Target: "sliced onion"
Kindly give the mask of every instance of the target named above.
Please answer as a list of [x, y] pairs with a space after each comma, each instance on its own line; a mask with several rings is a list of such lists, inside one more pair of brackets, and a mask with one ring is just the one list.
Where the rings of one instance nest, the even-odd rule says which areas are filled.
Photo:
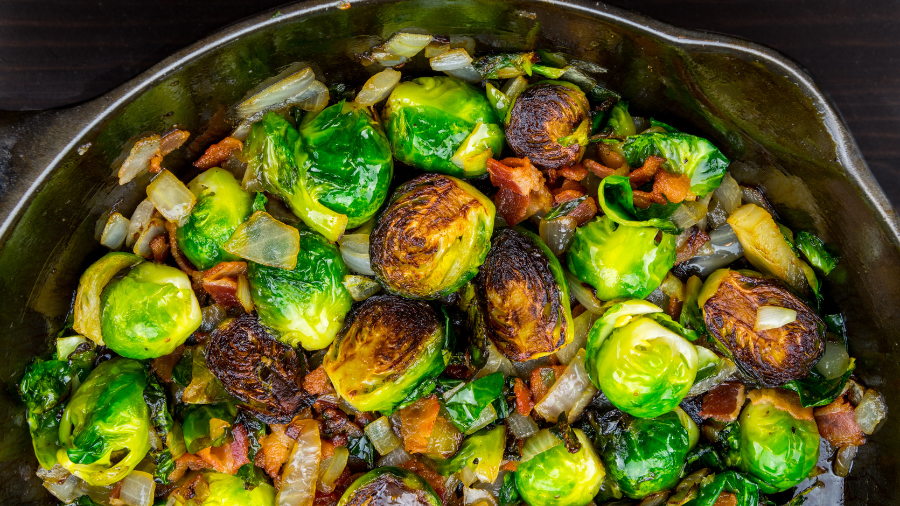
[[742, 193], [740, 187], [733, 177], [726, 173], [719, 187], [715, 190], [714, 194], [725, 212], [729, 216], [741, 205], [742, 197]]
[[[721, 358], [721, 363], [718, 370], [715, 374], [694, 383], [686, 395], [686, 398], [691, 397], [705, 393], [715, 386], [728, 380], [733, 378], [738, 371], [734, 362], [727, 358]], [[701, 347], [698, 347], [698, 352], [700, 351]], [[699, 353], [702, 357], [703, 353]]]
[[401, 441], [397, 435], [393, 431], [390, 421], [385, 415], [365, 426], [364, 431], [378, 453], [385, 456], [401, 445]]
[[669, 272], [664, 279], [659, 287], [662, 292], [671, 299], [674, 298], [682, 301], [685, 299], [684, 290], [684, 284], [670, 272]]
[[50, 470], [38, 465], [35, 473], [37, 477], [43, 481], [58, 483], [65, 481], [72, 474], [57, 462]]
[[110, 215], [105, 226], [100, 239], [101, 244], [113, 250], [119, 249], [125, 242], [130, 223], [130, 221], [121, 214], [117, 212]]
[[317, 112], [322, 110], [327, 106], [329, 99], [329, 92], [327, 87], [319, 81], [315, 79], [306, 90], [288, 99], [284, 103], [285, 106], [295, 106], [305, 111]]
[[850, 358], [848, 353], [843, 344], [828, 340], [830, 341], [826, 341], [825, 352], [816, 364], [816, 370], [828, 379], [834, 379], [839, 377], [845, 373], [850, 363]]
[[139, 203], [130, 219], [125, 242], [125, 246], [131, 248], [151, 219], [155, 210], [153, 203], [146, 199]]
[[517, 76], [517, 77], [510, 79], [506, 82], [501, 90], [509, 99], [511, 103], [515, 101], [515, 99], [528, 85], [528, 80], [521, 76]]
[[318, 423], [314, 420], [308, 419], [299, 421], [299, 435], [284, 468], [281, 480], [281, 485], [276, 496], [276, 506], [312, 506], [315, 496], [316, 484], [321, 456], [321, 444]]
[[592, 397], [597, 393], [590, 380], [584, 367], [584, 352], [580, 351], [546, 393], [543, 398], [538, 401], [534, 408], [535, 412], [550, 422], [556, 422], [557, 418], [564, 412], [569, 413], [581, 399], [583, 394], [593, 389]]
[[464, 506], [496, 506], [497, 502], [493, 495], [489, 491], [475, 488], [464, 487], [463, 490]]
[[602, 315], [604, 311], [602, 303], [596, 297], [593, 289], [583, 283], [571, 273], [564, 271], [564, 273], [570, 292], [580, 304], [584, 306], [587, 310], [597, 315]]
[[852, 468], [852, 464], [858, 450], [858, 447], [853, 445], [847, 445], [838, 449], [834, 460], [833, 469], [835, 475], [839, 477], [844, 478], [848, 476]]
[[371, 53], [371, 58], [373, 59], [384, 67], [392, 67], [401, 65], [407, 62], [409, 58], [401, 56], [382, 50], [373, 50]]
[[430, 58], [429, 62], [433, 71], [450, 71], [459, 69], [471, 65], [473, 59], [465, 49], [457, 48], [446, 52], [440, 55]]
[[591, 384], [583, 393], [579, 399], [575, 402], [570, 411], [567, 412], [567, 418], [568, 422], [572, 423], [576, 421], [580, 418], [584, 411], [597, 395], [600, 391]]
[[861, 431], [869, 436], [879, 429], [887, 414], [887, 407], [884, 399], [882, 395], [874, 389], [868, 388], [865, 393], [862, 400], [856, 408], [854, 415], [854, 419]]
[[463, 35], [450, 35], [449, 38], [450, 48], [453, 49], [458, 48], [462, 48], [466, 50], [469, 54], [474, 54], [476, 47], [476, 42], [472, 37]]
[[757, 310], [757, 314], [756, 321], [754, 325], [754, 331], [760, 331], [774, 329], [778, 328], [796, 321], [797, 312], [793, 309], [776, 306], [760, 306]]
[[399, 446], [377, 461], [377, 465], [380, 467], [397, 467], [411, 460], [411, 456], [405, 450], [402, 446]]
[[475, 376], [476, 379], [484, 377], [495, 372], [500, 371], [506, 376], [516, 376], [516, 371], [511, 361], [501, 353], [489, 339], [486, 347], [488, 356], [484, 366], [479, 370]]
[[515, 376], [525, 379], [525, 378], [529, 378], [535, 369], [542, 367], [550, 366], [552, 356], [550, 355], [530, 360], [511, 362], [515, 371]]
[[136, 141], [129, 154], [118, 170], [119, 184], [123, 185], [129, 182], [139, 175], [149, 171], [150, 160], [158, 153], [161, 142], [161, 136], [154, 134]]
[[149, 506], [153, 504], [155, 491], [155, 482], [152, 475], [142, 471], [134, 470], [124, 478], [121, 483], [119, 499], [129, 506]]
[[577, 227], [577, 222], [572, 216], [561, 216], [549, 221], [543, 218], [540, 221], [539, 229], [540, 237], [555, 255], [559, 256], [569, 247]]
[[696, 224], [701, 220], [707, 216], [708, 208], [704, 201], [686, 201], [677, 207], [675, 211], [669, 218], [678, 228], [685, 229], [689, 228]]
[[391, 69], [386, 69], [369, 78], [359, 93], [356, 97], [355, 102], [365, 106], [373, 106], [378, 103], [387, 98], [400, 81], [401, 76], [401, 72]]
[[575, 358], [579, 350], [586, 347], [586, 341], [589, 331], [599, 315], [590, 311], [586, 311], [573, 319], [574, 333], [573, 341], [556, 352], [556, 356], [560, 363], [567, 365]]
[[424, 56], [429, 59], [447, 52], [451, 50], [449, 39], [445, 37], [435, 36], [431, 42], [425, 47]]
[[561, 444], [563, 441], [556, 436], [547, 429], [542, 429], [533, 436], [526, 440], [523, 447], [520, 462], [525, 462], [536, 456]]
[[138, 237], [133, 248], [133, 252], [137, 255], [148, 259], [153, 257], [153, 253], [150, 247], [150, 242], [159, 235], [167, 233], [163, 219], [158, 214], [149, 221], [149, 222]]
[[70, 475], [61, 483], [53, 481], [45, 481], [43, 484], [46, 489], [53, 495], [65, 504], [71, 503], [79, 497], [83, 495], [79, 488], [80, 479], [73, 475]]
[[247, 118], [303, 92], [312, 84], [315, 79], [314, 71], [307, 67], [293, 73], [258, 92], [240, 104], [236, 108], [237, 115], [242, 118]]
[[679, 272], [689, 276], [694, 274], [704, 279], [713, 272], [730, 264], [743, 256], [744, 250], [737, 237], [730, 225], [725, 224], [709, 233], [710, 239], [697, 255], [676, 266]]
[[167, 170], [162, 170], [147, 187], [148, 200], [152, 202], [157, 210], [170, 222], [181, 224], [187, 218], [196, 202], [196, 198], [183, 182]]
[[525, 439], [535, 434], [539, 429], [537, 423], [529, 416], [521, 415], [518, 411], [514, 411], [509, 414], [506, 420], [510, 431], [519, 439]]
[[401, 32], [395, 34], [384, 44], [383, 48], [387, 51], [395, 55], [402, 56], [410, 58], [416, 55], [432, 42], [434, 36], [414, 33], [407, 33]]
[[478, 418], [473, 423], [469, 429], [465, 431], [465, 435], [470, 435], [485, 427], [498, 419], [498, 415], [492, 404], [490, 404], [484, 408]]
[[266, 266], [291, 270], [296, 267], [299, 250], [299, 232], [294, 228], [280, 222], [264, 211], [257, 211], [245, 222], [239, 226], [231, 237], [223, 246], [226, 251], [240, 257]]
[[249, 282], [245, 274], [242, 273], [238, 275], [237, 282], [236, 297], [245, 311], [248, 313], [252, 312], [254, 308], [254, 304], [251, 297]]
[[344, 236], [338, 241], [342, 257], [345, 263], [352, 270], [364, 275], [373, 276], [374, 272], [371, 267], [369, 252], [369, 234], [349, 234]]
[[212, 304], [201, 309], [202, 321], [199, 331], [208, 333], [213, 331], [227, 316], [226, 307], [218, 304]]
[[318, 481], [318, 490], [324, 494], [329, 494], [334, 490], [336, 481], [340, 476], [347, 464], [349, 456], [349, 452], [347, 448], [343, 446], [336, 446], [333, 455], [324, 460], [319, 470]]
[[370, 278], [362, 276], [349, 275], [344, 277], [342, 283], [348, 291], [353, 299], [357, 302], [365, 300], [381, 290], [381, 285], [377, 282]]
[[466, 66], [444, 72], [451, 76], [473, 84], [481, 82], [484, 78], [471, 64]]

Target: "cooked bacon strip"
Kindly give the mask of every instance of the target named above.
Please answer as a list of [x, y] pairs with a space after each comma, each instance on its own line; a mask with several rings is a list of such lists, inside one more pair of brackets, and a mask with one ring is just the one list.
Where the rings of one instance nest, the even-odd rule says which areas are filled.
[[564, 190], [554, 195], [554, 205], [559, 205], [566, 202], [580, 198], [586, 195], [584, 191], [578, 190]]
[[653, 193], [665, 196], [668, 201], [674, 203], [679, 203], [684, 201], [690, 194], [690, 178], [685, 175], [678, 175], [672, 174], [664, 170], [659, 170], [656, 174], [656, 178], [654, 182]]
[[633, 201], [634, 205], [643, 209], [647, 208], [652, 204], [667, 204], [665, 198], [660, 195], [637, 190], [633, 190]]
[[181, 147], [191, 134], [187, 131], [175, 129], [163, 136], [160, 142], [159, 155], [164, 156]]
[[828, 405], [814, 409], [814, 416], [821, 436], [835, 446], [840, 447], [848, 445], [858, 446], [865, 444], [866, 438], [854, 420], [854, 413], [855, 409], [843, 395]]
[[400, 431], [406, 451], [410, 453], [423, 453], [427, 450], [430, 438], [441, 406], [435, 394], [425, 398], [423, 398], [400, 410], [401, 427]]
[[623, 156], [611, 149], [607, 144], [601, 142], [597, 144], [597, 155], [600, 159], [600, 161], [608, 167], [614, 170], [625, 166], [626, 162]]
[[699, 414], [704, 419], [711, 418], [717, 421], [725, 423], [730, 423], [736, 421], [743, 405], [745, 400], [745, 388], [743, 384], [735, 382], [726, 382], [713, 387], [703, 398], [702, 408]]
[[529, 415], [535, 404], [531, 396], [531, 391], [526, 386], [523, 380], [519, 378], [515, 378], [514, 391], [516, 399], [516, 409], [520, 415], [529, 416]]
[[598, 211], [598, 207], [594, 198], [589, 196], [567, 215], [576, 220], [577, 226], [581, 226], [588, 222], [595, 217]]
[[722, 491], [713, 505], [714, 506], [737, 506], [738, 502], [737, 500], [737, 496], [733, 493], [725, 491]]
[[617, 173], [616, 169], [603, 165], [593, 160], [585, 159], [582, 163], [585, 168], [593, 173], [601, 179], [612, 175], [616, 175]]
[[582, 164], [578, 163], [569, 167], [561, 168], [558, 172], [561, 177], [571, 180], [576, 181], [581, 181], [587, 176], [588, 172]]
[[522, 196], [529, 196], [531, 191], [539, 191], [543, 186], [545, 181], [542, 175], [531, 163], [527, 158], [518, 159], [514, 158], [507, 158], [500, 161], [493, 159], [487, 159], [487, 169], [491, 182], [495, 186], [509, 189]]
[[416, 474], [425, 480], [434, 490], [443, 503], [446, 503], [449, 498], [449, 493], [455, 492], [446, 490], [444, 477], [423, 463], [415, 459], [412, 459], [400, 465], [400, 466]]
[[170, 251], [173, 258], [180, 269], [191, 277], [192, 281], [192, 288], [195, 290], [202, 288], [202, 280], [200, 272], [193, 265], [180, 251], [177, 245], [177, 225], [166, 220], [165, 225], [169, 238]]
[[757, 405], [763, 403], [770, 403], [776, 408], [789, 413], [797, 419], [800, 420], [814, 421], [813, 412], [812, 408], [805, 408], [801, 406], [799, 396], [795, 393], [783, 389], [771, 388], [761, 388], [763, 389], [753, 390], [748, 393], [747, 397], [753, 405]]
[[233, 459], [237, 468], [240, 468], [242, 465], [250, 463], [248, 456], [249, 445], [248, 440], [248, 432], [245, 426], [239, 423], [233, 428], [232, 433], [234, 440], [230, 445]]
[[153, 258], [156, 263], [163, 263], [168, 255], [168, 249], [167, 234], [160, 234], [152, 238], [149, 245], [153, 255]]
[[183, 355], [185, 347], [184, 345], [180, 345], [171, 353], [151, 360], [151, 369], [164, 383], [168, 383], [172, 381], [172, 372], [175, 366], [179, 362]]
[[559, 178], [559, 172], [555, 169], [547, 169], [545, 173], [546, 173], [546, 181], [548, 185], [552, 186], [556, 185], [557, 181]]
[[158, 173], [162, 171], [161, 163], [163, 159], [162, 155], [158, 153], [152, 157], [149, 162], [149, 171], [152, 175]]
[[656, 174], [662, 164], [666, 161], [665, 158], [654, 156], [649, 156], [644, 162], [643, 166], [633, 171], [628, 175], [632, 188], [637, 188], [650, 181]]
[[321, 395], [334, 392], [333, 387], [322, 365], [307, 374], [303, 381], [303, 389], [314, 395]]
[[510, 472], [515, 472], [517, 469], [519, 462], [517, 461], [508, 461], [501, 465], [500, 470], [502, 470]]
[[204, 170], [219, 166], [226, 161], [232, 152], [236, 150], [242, 151], [243, 145], [241, 141], [232, 137], [227, 137], [218, 143], [211, 145], [199, 159], [192, 164], [196, 167]]
[[695, 256], [702, 246], [709, 241], [709, 236], [702, 230], [695, 226], [692, 226], [686, 233], [690, 234], [688, 238], [676, 251], [676, 257], [675, 264], [677, 265]]
[[286, 425], [278, 424], [269, 424], [271, 433], [260, 439], [260, 448], [257, 453], [254, 460], [255, 465], [263, 469], [270, 477], [275, 478], [280, 475], [280, 470], [282, 466], [287, 460], [294, 445], [296, 442], [285, 434]]
[[246, 262], [221, 262], [215, 266], [201, 273], [203, 289], [211, 296], [216, 303], [224, 306], [231, 307], [241, 305], [237, 297], [238, 280], [238, 276], [246, 273], [247, 267]]
[[182, 454], [182, 456], [175, 460], [175, 469], [170, 474], [168, 478], [169, 482], [177, 482], [182, 478], [188, 469], [193, 470], [198, 470], [207, 468], [207, 463], [202, 459], [196, 455], [188, 453]]

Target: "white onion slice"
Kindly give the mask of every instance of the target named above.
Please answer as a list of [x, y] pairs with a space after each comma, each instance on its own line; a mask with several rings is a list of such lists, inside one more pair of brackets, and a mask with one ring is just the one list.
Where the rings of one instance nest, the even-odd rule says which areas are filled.
[[593, 324], [600, 316], [590, 311], [586, 311], [574, 318], [573, 327], [574, 325], [574, 336], [572, 342], [568, 344], [555, 353], [559, 362], [566, 365], [570, 364], [577, 354], [579, 350], [586, 347], [586, 342], [587, 336]]
[[868, 435], [873, 434], [882, 424], [887, 414], [887, 406], [883, 397], [880, 393], [873, 389], [869, 388], [865, 392], [861, 401], [854, 412], [854, 420], [862, 432]]
[[276, 496], [276, 506], [311, 506], [315, 498], [316, 485], [321, 454], [321, 443], [318, 424], [315, 420], [308, 419], [299, 421], [300, 433], [285, 466], [282, 474], [281, 485]]
[[496, 506], [497, 502], [493, 495], [489, 491], [475, 488], [464, 487], [464, 506]]
[[252, 312], [254, 308], [254, 304], [251, 297], [249, 282], [245, 274], [241, 273], [237, 279], [236, 297], [245, 311], [248, 313]]
[[369, 252], [369, 234], [349, 234], [344, 236], [338, 241], [342, 257], [346, 265], [352, 270], [364, 275], [373, 276], [374, 272], [371, 267]]
[[425, 49], [424, 56], [429, 59], [447, 52], [451, 49], [449, 42], [446, 38], [442, 40], [435, 38]]
[[721, 182], [720, 186], [715, 190], [714, 195], [716, 197], [726, 214], [730, 216], [737, 208], [741, 206], [742, 198], [742, 193], [740, 187], [731, 175], [726, 173]]
[[82, 494], [78, 487], [79, 483], [81, 480], [74, 475], [71, 475], [62, 483], [44, 481], [43, 486], [53, 495], [65, 504], [68, 504], [74, 501], [82, 495]]
[[453, 70], [445, 71], [446, 74], [451, 76], [473, 84], [480, 82], [485, 78], [470, 64]]
[[349, 452], [347, 448], [343, 446], [334, 447], [333, 455], [324, 460], [319, 470], [317, 489], [324, 494], [329, 494], [334, 490], [336, 481], [343, 471], [347, 464], [349, 456]]
[[391, 69], [386, 69], [369, 78], [359, 93], [356, 97], [355, 102], [365, 106], [373, 106], [378, 103], [387, 98], [400, 81], [401, 76], [401, 72]]
[[161, 136], [154, 134], [136, 141], [129, 154], [118, 170], [119, 184], [123, 185], [129, 182], [139, 175], [149, 171], [150, 159], [158, 153], [161, 141]]
[[246, 118], [262, 111], [269, 107], [280, 103], [306, 90], [315, 80], [314, 72], [308, 67], [294, 73], [279, 81], [265, 88], [240, 104], [236, 108], [237, 115], [242, 118]]
[[828, 379], [834, 379], [839, 377], [845, 373], [849, 365], [850, 359], [849, 355], [843, 344], [832, 341], [827, 341], [824, 354], [815, 365], [816, 370]]
[[501, 90], [509, 99], [511, 104], [515, 99], [528, 85], [528, 80], [521, 76], [514, 77], [506, 82]]
[[364, 428], [364, 432], [379, 454], [386, 456], [401, 445], [401, 440], [395, 434], [387, 417], [383, 416], [369, 424]]
[[146, 199], [139, 203], [131, 217], [126, 236], [125, 246], [130, 248], [134, 246], [135, 242], [152, 218], [155, 208], [151, 201]]
[[498, 419], [498, 414], [492, 404], [488, 404], [482, 411], [478, 418], [473, 423], [469, 429], [465, 431], [465, 435], [470, 435], [474, 433]]
[[590, 380], [584, 367], [584, 352], [580, 351], [543, 397], [537, 403], [534, 408], [535, 412], [551, 423], [556, 422], [560, 414], [571, 411], [587, 391], [594, 389], [592, 396], [597, 393]]
[[778, 328], [796, 321], [797, 313], [795, 310], [777, 306], [760, 306], [757, 310], [757, 317], [754, 326], [754, 331], [760, 331], [774, 329]]
[[523, 416], [516, 410], [509, 414], [506, 420], [510, 430], [518, 439], [525, 439], [535, 434], [539, 429], [537, 423], [529, 416]]
[[381, 290], [381, 285], [377, 282], [370, 278], [362, 276], [349, 275], [344, 277], [342, 283], [350, 294], [354, 301], [359, 302], [367, 299]]
[[119, 249], [125, 242], [130, 223], [130, 221], [121, 214], [117, 212], [110, 215], [105, 226], [100, 240], [101, 244], [113, 250]]
[[450, 35], [449, 38], [450, 48], [453, 49], [458, 48], [462, 48], [466, 50], [469, 54], [474, 54], [476, 47], [476, 42], [472, 37], [463, 35]]
[[296, 267], [299, 250], [299, 233], [296, 228], [287, 225], [277, 220], [264, 211], [257, 211], [245, 222], [237, 228], [231, 237], [223, 246], [226, 251], [247, 260], [271, 267], [291, 270]]
[[327, 106], [329, 99], [329, 92], [327, 86], [317, 80], [312, 82], [308, 88], [302, 92], [286, 100], [284, 106], [296, 106], [305, 111], [317, 112], [322, 110]]
[[583, 283], [571, 273], [564, 271], [564, 273], [570, 292], [580, 304], [581, 304], [589, 311], [597, 315], [602, 315], [604, 311], [602, 303], [596, 297], [592, 289]]
[[561, 216], [551, 220], [541, 219], [539, 226], [539, 233], [541, 238], [551, 251], [555, 255], [559, 256], [568, 248], [574, 236], [575, 231], [577, 227], [577, 222], [572, 216]]
[[446, 52], [437, 56], [433, 57], [429, 60], [432, 70], [437, 71], [450, 71], [459, 69], [471, 65], [473, 59], [465, 49], [457, 48]]
[[562, 440], [549, 431], [549, 429], [542, 429], [533, 436], [526, 440], [522, 449], [521, 458], [520, 463], [525, 462], [536, 456], [561, 444]]
[[119, 497], [120, 500], [129, 506], [149, 506], [153, 503], [155, 491], [155, 483], [152, 475], [142, 471], [134, 470], [123, 479]]
[[397, 448], [382, 457], [377, 463], [378, 467], [397, 467], [411, 460], [411, 456], [405, 450], [402, 446], [398, 446]]
[[196, 202], [196, 198], [183, 182], [167, 170], [162, 170], [147, 187], [148, 198], [162, 215], [169, 221], [180, 225], [188, 216]]
[[506, 376], [517, 376], [516, 371], [511, 361], [500, 352], [493, 343], [489, 340], [487, 344], [487, 348], [488, 356], [484, 366], [475, 374], [475, 379], [479, 379], [500, 370]]
[[388, 68], [404, 64], [409, 60], [407, 57], [395, 55], [395, 54], [382, 50], [374, 49], [371, 53], [371, 58], [384, 67], [388, 67]]
[[151, 240], [157, 236], [167, 233], [164, 222], [158, 215], [151, 219], [147, 225], [141, 232], [134, 244], [133, 251], [136, 255], [149, 259], [153, 257], [153, 253], [150, 247]]
[[383, 46], [386, 51], [392, 54], [409, 58], [413, 57], [430, 44], [433, 39], [432, 35], [399, 32], [393, 35]]

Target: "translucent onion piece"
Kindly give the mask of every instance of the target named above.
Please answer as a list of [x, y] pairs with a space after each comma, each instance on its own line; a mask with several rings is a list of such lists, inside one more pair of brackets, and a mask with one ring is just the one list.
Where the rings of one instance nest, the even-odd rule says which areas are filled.
[[564, 271], [566, 280], [568, 283], [569, 291], [575, 298], [582, 305], [589, 311], [597, 315], [601, 315], [604, 311], [602, 303], [598, 300], [594, 294], [594, 290], [567, 271]]
[[354, 301], [359, 302], [367, 299], [381, 290], [381, 285], [373, 279], [362, 276], [349, 275], [344, 277], [342, 282], [345, 288], [347, 289]]
[[305, 111], [318, 112], [322, 110], [327, 106], [329, 99], [329, 92], [327, 87], [322, 83], [316, 80], [312, 82], [308, 88], [302, 92], [288, 99], [284, 102], [284, 106], [296, 106]]
[[737, 372], [737, 368], [733, 361], [727, 358], [722, 358], [720, 367], [717, 373], [709, 377], [695, 383], [684, 397], [688, 398], [705, 393], [713, 387], [734, 377]]
[[142, 471], [134, 470], [123, 479], [119, 499], [129, 506], [149, 506], [153, 504], [155, 491], [155, 482], [152, 475]]
[[121, 214], [117, 212], [110, 215], [102, 233], [100, 241], [102, 245], [114, 250], [121, 248], [125, 241], [130, 224], [130, 221]]
[[815, 365], [816, 370], [828, 379], [834, 379], [839, 377], [845, 373], [849, 365], [850, 359], [849, 355], [844, 345], [833, 341], [827, 341], [824, 354]]
[[367, 425], [363, 430], [379, 454], [386, 456], [402, 444], [399, 437], [394, 433], [389, 420], [386, 416], [382, 417]]
[[706, 278], [716, 270], [726, 266], [743, 256], [744, 250], [736, 235], [730, 225], [725, 224], [709, 233], [710, 239], [701, 249], [697, 255], [685, 261], [677, 267], [680, 271], [688, 275], [696, 275], [702, 278]]
[[342, 256], [345, 262], [350, 269], [364, 275], [373, 276], [374, 272], [372, 269], [369, 254], [369, 234], [349, 234], [344, 236], [338, 241]]
[[240, 104], [236, 108], [237, 115], [242, 118], [246, 118], [262, 111], [269, 107], [280, 103], [291, 97], [299, 94], [304, 91], [312, 84], [315, 79], [314, 72], [308, 67], [294, 73], [279, 81], [265, 88]]
[[446, 74], [470, 83], [479, 83], [484, 79], [478, 71], [477, 71], [471, 64], [454, 70], [445, 71]]
[[156, 208], [168, 221], [179, 224], [189, 215], [196, 202], [196, 198], [183, 182], [167, 170], [162, 170], [147, 187], [148, 200], [152, 202]]
[[593, 387], [584, 367], [584, 352], [580, 351], [543, 397], [537, 403], [534, 408], [535, 412], [550, 422], [556, 422], [559, 415], [565, 412], [569, 413], [581, 398], [583, 393]]
[[854, 415], [854, 420], [864, 434], [870, 435], [874, 433], [880, 426], [886, 417], [887, 413], [887, 407], [884, 398], [880, 393], [873, 389], [869, 388], [865, 393], [862, 400], [856, 408]]
[[485, 427], [496, 420], [497, 420], [498, 416], [496, 411], [492, 404], [490, 404], [484, 408], [478, 418], [474, 421], [472, 425], [465, 433], [465, 435], [470, 435]]
[[125, 242], [125, 246], [131, 248], [134, 244], [141, 233], [151, 219], [155, 210], [153, 203], [146, 199], [139, 203], [130, 219]]
[[59, 482], [64, 481], [72, 474], [61, 465], [57, 463], [50, 470], [46, 469], [38, 465], [35, 473], [37, 477], [43, 481], [54, 482]]
[[318, 470], [321, 457], [321, 443], [318, 424], [315, 420], [308, 419], [299, 421], [299, 435], [283, 470], [281, 484], [276, 497], [276, 506], [312, 506], [315, 497], [316, 483], [319, 475]]
[[237, 282], [236, 297], [245, 311], [249, 313], [253, 311], [254, 307], [250, 292], [249, 282], [245, 274], [241, 273], [238, 277]]
[[378, 103], [387, 98], [400, 81], [401, 76], [401, 72], [391, 69], [386, 69], [369, 78], [359, 93], [356, 97], [355, 102], [365, 106], [373, 106]]
[[522, 451], [522, 457], [520, 462], [524, 462], [562, 443], [562, 441], [547, 429], [539, 430], [534, 436], [527, 439], [524, 444]]
[[393, 35], [383, 46], [385, 50], [395, 55], [402, 56], [409, 58], [414, 56], [431, 43], [434, 38], [430, 35], [400, 32]]
[[585, 348], [587, 336], [594, 322], [598, 319], [599, 315], [588, 311], [586, 311], [574, 318], [574, 334], [573, 341], [555, 353], [560, 363], [567, 365], [574, 359], [580, 349]]
[[299, 232], [294, 228], [280, 222], [264, 211], [257, 211], [245, 222], [239, 226], [231, 237], [223, 246], [226, 251], [240, 257], [266, 266], [291, 270], [296, 267], [299, 250]]
[[390, 466], [395, 467], [399, 466], [411, 460], [410, 455], [400, 445], [398, 447], [377, 461], [377, 465], [380, 467]]
[[138, 140], [131, 149], [129, 154], [118, 170], [119, 184], [123, 185], [129, 182], [139, 175], [149, 171], [150, 159], [158, 153], [161, 141], [161, 137], [156, 134]]
[[497, 502], [493, 495], [488, 491], [474, 488], [464, 487], [463, 492], [465, 506], [496, 506]]
[[319, 470], [318, 486], [318, 490], [324, 494], [329, 494], [334, 490], [336, 481], [340, 476], [347, 464], [349, 456], [349, 452], [347, 448], [343, 446], [339, 446], [335, 448], [332, 456], [324, 460]]
[[436, 38], [426, 47], [424, 52], [424, 56], [429, 59], [444, 53], [448, 52], [451, 48], [448, 39], [444, 39]]
[[488, 341], [487, 347], [488, 357], [483, 367], [479, 370], [475, 376], [476, 379], [486, 376], [495, 372], [500, 371], [506, 376], [513, 376], [517, 375], [514, 366], [510, 360], [501, 353], [491, 341]]
[[730, 216], [737, 208], [741, 206], [742, 198], [742, 193], [740, 187], [733, 177], [726, 173], [719, 187], [715, 190], [714, 195], [715, 195], [726, 214]]
[[670, 272], [669, 272], [661, 283], [660, 288], [663, 293], [670, 298], [674, 298], [682, 301], [685, 299], [684, 292], [684, 284]]
[[797, 312], [793, 309], [776, 306], [760, 306], [757, 311], [757, 317], [754, 326], [754, 331], [759, 331], [775, 329], [796, 321]]
[[150, 245], [150, 241], [157, 236], [167, 233], [164, 222], [157, 214], [157, 217], [152, 218], [139, 235], [134, 245], [133, 250], [135, 254], [144, 258], [152, 258], [153, 254]]
[[449, 35], [450, 47], [452, 49], [459, 48], [463, 48], [470, 54], [474, 54], [476, 47], [476, 42], [472, 37], [463, 35]]
[[708, 208], [704, 201], [686, 201], [681, 204], [669, 218], [678, 228], [686, 229], [696, 224], [701, 220], [707, 216]]
[[579, 419], [588, 405], [592, 402], [594, 398], [600, 391], [590, 383], [589, 385], [581, 395], [579, 399], [574, 403], [572, 407], [567, 413], [567, 418], [568, 422], [573, 423]]
[[834, 460], [833, 469], [835, 475], [839, 477], [844, 478], [848, 476], [852, 468], [852, 464], [858, 450], [858, 447], [853, 445], [847, 445], [842, 447], [838, 450]]
[[164, 447], [164, 443], [160, 438], [156, 430], [152, 426], [148, 433], [148, 437], [151, 449], [155, 451], [159, 451]]
[[473, 59], [464, 48], [454, 49], [429, 59], [431, 67], [434, 71], [450, 71], [462, 68], [468, 66], [472, 63]]
[[226, 310], [225, 306], [217, 304], [212, 304], [201, 309], [202, 318], [202, 322], [199, 330], [202, 332], [210, 332], [216, 328], [227, 316]]
[[89, 267], [80, 278], [73, 310], [73, 329], [80, 334], [100, 345], [104, 344], [101, 331], [101, 294], [108, 282], [122, 269], [132, 267], [143, 261], [131, 255], [111, 252]]
[[477, 479], [473, 471], [467, 466], [461, 469], [459, 473], [460, 482], [465, 486], [463, 487], [468, 487], [474, 483]]
[[525, 416], [514, 410], [506, 419], [510, 431], [519, 439], [525, 439], [535, 434], [539, 429], [537, 423], [529, 416]]
[[528, 80], [521, 76], [514, 77], [506, 82], [501, 90], [509, 99], [512, 103], [518, 95], [528, 86]]
[[408, 57], [401, 56], [382, 50], [376, 50], [371, 53], [371, 57], [380, 64], [385, 67], [392, 67], [400, 65], [408, 61]]
[[572, 216], [562, 216], [552, 220], [541, 219], [539, 227], [540, 237], [555, 255], [559, 256], [569, 247], [577, 227], [577, 222]]
[[70, 475], [63, 483], [58, 483], [55, 481], [45, 481], [43, 484], [46, 489], [53, 495], [65, 504], [71, 503], [83, 494], [81, 493], [78, 486], [81, 480], [74, 475]]

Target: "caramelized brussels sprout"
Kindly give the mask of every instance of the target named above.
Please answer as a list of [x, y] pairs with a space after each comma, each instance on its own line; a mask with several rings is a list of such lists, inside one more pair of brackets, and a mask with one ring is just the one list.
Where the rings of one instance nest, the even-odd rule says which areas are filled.
[[476, 189], [456, 178], [434, 174], [426, 174], [410, 181], [399, 187], [392, 197], [389, 206], [382, 212], [370, 237], [370, 257], [372, 268], [377, 278], [389, 291], [405, 297], [420, 299], [433, 299], [442, 297], [454, 292], [475, 276], [489, 249], [495, 214], [494, 204]]
[[590, 132], [590, 119], [589, 105], [585, 94], [576, 86], [570, 83], [559, 81], [542, 81], [531, 86], [518, 95], [509, 113], [506, 135], [508, 143], [518, 157], [527, 157], [534, 164], [547, 169], [558, 169], [578, 163], [584, 154]]
[[338, 502], [336, 506], [441, 506], [441, 501], [430, 485], [418, 475], [408, 470], [394, 467], [382, 467], [373, 470], [360, 477], [350, 485]]
[[390, 295], [369, 297], [349, 314], [346, 323], [324, 358], [323, 367], [341, 397], [357, 410], [389, 412], [409, 395], [420, 382], [437, 376], [444, 368], [445, 323], [429, 304]]
[[507, 228], [497, 235], [475, 282], [488, 337], [493, 341], [499, 351], [511, 360], [524, 361], [550, 355], [570, 342], [574, 336], [567, 285], [558, 261], [537, 236], [524, 230]]
[[[806, 377], [813, 366], [823, 354], [825, 348], [824, 325], [820, 318], [781, 281], [748, 271], [732, 271], [728, 269], [722, 269], [713, 273], [705, 282], [698, 300], [709, 332], [740, 368], [764, 386], [779, 386], [795, 379]], [[796, 312], [796, 319], [779, 327], [756, 331], [758, 311], [764, 306], [787, 308]]]
[[301, 387], [304, 371], [302, 359], [291, 347], [277, 341], [270, 336], [254, 315], [245, 314], [239, 317], [224, 321], [209, 337], [206, 350], [206, 361], [210, 371], [216, 376], [230, 395], [250, 404], [250, 408], [269, 423], [288, 423], [302, 406], [312, 404], [311, 398]]
[[589, 503], [598, 492], [605, 476], [604, 467], [591, 442], [581, 429], [573, 429], [580, 446], [576, 453], [571, 453], [565, 444], [559, 444], [519, 464], [515, 474], [516, 485], [521, 496], [529, 506], [582, 506]]

